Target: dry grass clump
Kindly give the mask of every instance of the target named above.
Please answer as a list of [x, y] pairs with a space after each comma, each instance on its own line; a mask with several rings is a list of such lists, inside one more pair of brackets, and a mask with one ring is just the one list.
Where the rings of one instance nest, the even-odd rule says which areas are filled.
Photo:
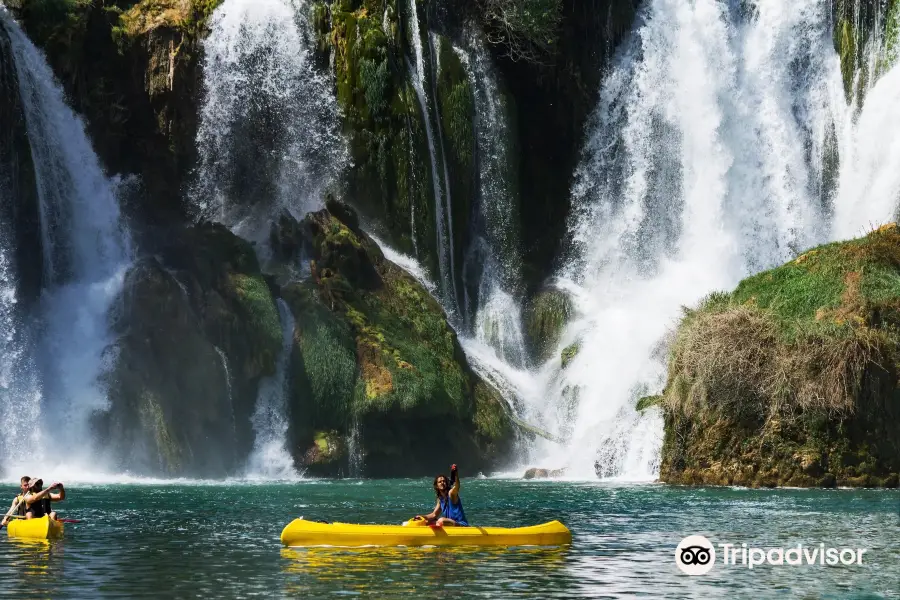
[[671, 351], [669, 366], [669, 380], [664, 401], [667, 408], [689, 416], [700, 411], [710, 411], [740, 419], [748, 418], [761, 419], [776, 415], [782, 418], [812, 412], [832, 417], [846, 416], [855, 412], [862, 397], [866, 377], [875, 370], [891, 370], [896, 353], [895, 342], [887, 332], [865, 326], [832, 327], [803, 330], [787, 339], [780, 334], [781, 326], [769, 311], [750, 305], [735, 305], [712, 310], [692, 311], [687, 314], [676, 335]]

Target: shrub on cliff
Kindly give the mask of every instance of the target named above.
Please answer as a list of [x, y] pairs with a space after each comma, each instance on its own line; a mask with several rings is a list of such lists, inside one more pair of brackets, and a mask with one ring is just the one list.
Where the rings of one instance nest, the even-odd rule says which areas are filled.
[[826, 245], [809, 251], [785, 265], [744, 280], [733, 293], [712, 293], [696, 310], [686, 310], [670, 350], [668, 381], [665, 392], [666, 431], [662, 475], [667, 481], [716, 483], [822, 485], [836, 482], [851, 485], [885, 485], [893, 483], [900, 468], [900, 396], [897, 383], [900, 360], [900, 232], [891, 224], [856, 240]]

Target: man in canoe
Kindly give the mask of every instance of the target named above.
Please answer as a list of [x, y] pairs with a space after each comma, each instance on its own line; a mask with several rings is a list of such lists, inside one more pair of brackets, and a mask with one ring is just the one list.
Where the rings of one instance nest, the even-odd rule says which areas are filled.
[[[51, 509], [51, 502], [64, 501], [66, 493], [63, 484], [59, 482], [53, 484], [45, 490], [42, 490], [43, 480], [39, 478], [32, 481], [29, 492], [25, 494], [24, 500], [26, 505], [25, 518], [27, 519], [40, 518], [48, 514], [52, 520], [57, 520], [57, 513]], [[53, 490], [60, 490], [54, 494]]]
[[434, 480], [433, 486], [437, 497], [437, 502], [433, 511], [422, 517], [430, 522], [436, 521], [436, 526], [469, 526], [467, 521], [459, 494], [460, 482], [456, 464], [451, 466], [449, 481], [443, 474], [438, 475]]
[[24, 495], [27, 494], [31, 486], [31, 477], [27, 476], [22, 476], [20, 482], [21, 494], [17, 495], [14, 499], [9, 510], [0, 523], [0, 528], [5, 527], [14, 515], [25, 519], [26, 506], [24, 499]]

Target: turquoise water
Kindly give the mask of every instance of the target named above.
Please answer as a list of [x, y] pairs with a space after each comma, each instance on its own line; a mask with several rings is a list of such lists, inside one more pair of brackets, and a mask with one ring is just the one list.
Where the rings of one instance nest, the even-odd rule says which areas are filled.
[[[434, 506], [429, 480], [343, 481], [287, 484], [109, 485], [67, 485], [69, 499], [57, 506], [62, 516], [84, 521], [67, 527], [64, 539], [47, 543], [0, 538], [0, 596], [20, 598], [31, 597], [332, 597], [342, 595], [431, 598], [484, 597], [496, 598], [717, 597], [900, 598], [900, 492], [868, 490], [755, 490], [510, 480], [464, 480], [462, 495], [470, 522], [480, 525], [519, 526], [560, 518], [573, 532], [573, 545], [561, 548], [467, 549], [411, 548], [282, 548], [279, 531], [293, 518], [397, 524]], [[705, 535], [715, 543], [744, 543], [759, 547], [825, 544], [867, 549], [861, 566], [725, 566], [719, 564], [707, 575], [691, 577], [681, 573], [674, 564], [674, 550], [680, 540], [691, 533]], [[10, 498], [16, 488], [7, 485]]]

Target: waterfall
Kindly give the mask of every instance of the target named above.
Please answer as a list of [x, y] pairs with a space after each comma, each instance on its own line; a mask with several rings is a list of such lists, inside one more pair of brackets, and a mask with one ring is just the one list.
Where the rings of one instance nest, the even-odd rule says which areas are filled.
[[[40, 448], [42, 437], [38, 424], [40, 415], [41, 392], [34, 368], [30, 361], [29, 346], [22, 323], [18, 303], [16, 287], [16, 274], [13, 267], [13, 239], [4, 223], [0, 222], [0, 422], [4, 423], [0, 437], [0, 456], [4, 456], [4, 463], [20, 464], [35, 455], [34, 448]], [[0, 180], [0, 202], [12, 202]]]
[[[105, 177], [79, 118], [66, 104], [63, 93], [43, 55], [29, 40], [4, 7], [0, 6], [0, 24], [8, 33], [18, 79], [36, 177], [43, 245], [45, 289], [41, 299], [42, 326], [38, 333], [38, 357], [43, 375], [43, 397], [35, 392], [19, 399], [12, 409], [27, 415], [43, 415], [43, 419], [33, 423], [55, 441], [47, 450], [55, 458], [87, 463], [91, 456], [90, 417], [108, 407], [107, 393], [98, 380], [110, 356], [104, 355], [110, 341], [108, 310], [120, 291], [130, 260], [130, 239], [121, 222], [114, 184]], [[14, 374], [20, 388], [33, 389], [26, 373]], [[41, 460], [40, 452], [30, 454], [31, 464]]]
[[285, 209], [299, 217], [321, 207], [324, 190], [333, 182], [348, 160], [339, 129], [339, 114], [330, 76], [315, 69], [313, 53], [315, 42], [309, 20], [311, 3], [304, 0], [225, 0], [216, 10], [210, 22], [211, 33], [204, 42], [203, 84], [204, 94], [198, 133], [199, 167], [192, 195], [199, 216], [227, 224], [241, 236], [256, 240], [268, 234], [269, 216]]
[[232, 385], [232, 381], [230, 371], [228, 364], [227, 357], [222, 349], [217, 346], [214, 346], [215, 350], [218, 354], [221, 360], [228, 398], [228, 404], [231, 411], [232, 430], [233, 435], [236, 435], [236, 419], [234, 411], [234, 406]]
[[277, 302], [283, 333], [283, 341], [274, 376], [264, 378], [260, 383], [256, 405], [251, 420], [255, 436], [254, 444], [248, 462], [247, 472], [250, 477], [272, 479], [295, 479], [299, 476], [287, 447], [287, 439], [289, 424], [287, 413], [287, 400], [289, 381], [289, 368], [295, 322], [289, 307], [280, 298]]
[[[733, 288], [744, 276], [785, 262], [802, 249], [829, 239], [831, 208], [820, 193], [826, 176], [822, 168], [834, 126], [843, 122], [848, 109], [843, 91], [839, 60], [833, 48], [829, 3], [823, 0], [758, 0], [750, 10], [741, 2], [653, 0], [642, 7], [634, 31], [618, 51], [604, 79], [585, 150], [572, 190], [571, 249], [555, 283], [571, 295], [577, 315], [564, 333], [561, 347], [579, 340], [581, 350], [566, 368], [549, 377], [542, 404], [535, 406], [550, 429], [571, 434], [566, 448], [544, 447], [545, 461], [570, 466], [569, 475], [653, 479], [658, 471], [662, 426], [657, 410], [641, 416], [633, 408], [640, 395], [659, 392], [665, 380], [665, 335], [678, 321], [681, 305], [694, 305], [709, 291]], [[896, 75], [893, 71], [875, 86], [856, 128], [857, 135], [870, 136], [876, 127], [894, 126], [885, 109]], [[884, 215], [897, 176], [868, 153], [877, 135], [863, 143], [856, 162], [880, 171], [878, 177], [848, 163], [841, 180], [861, 176], [884, 189]], [[851, 201], [839, 199], [835, 213], [846, 215]], [[883, 150], [893, 142], [882, 130]], [[873, 214], [869, 199], [860, 217]]]
[[495, 72], [483, 40], [474, 30], [467, 35], [465, 48], [454, 46], [454, 50], [466, 66], [473, 92], [478, 175], [478, 192], [475, 234], [464, 265], [464, 279], [467, 285], [466, 301], [467, 315], [473, 310], [468, 294], [469, 283], [477, 289], [477, 302], [472, 330], [476, 341], [495, 350], [496, 358], [518, 368], [523, 368], [527, 362], [520, 306], [517, 298], [520, 294], [521, 264], [518, 231], [518, 196], [514, 185], [513, 158], [510, 145], [509, 114], [505, 100], [500, 92]]
[[354, 418], [351, 424], [347, 442], [348, 456], [349, 476], [355, 478], [362, 477], [364, 466], [364, 450], [362, 445], [360, 428], [358, 420]]
[[[414, 51], [414, 65], [409, 66], [410, 76], [421, 110], [428, 144], [434, 197], [436, 234], [439, 274], [440, 296], [445, 309], [453, 315], [458, 315], [456, 279], [455, 278], [452, 224], [449, 207], [449, 182], [446, 163], [441, 152], [441, 160], [438, 156], [438, 149], [443, 147], [437, 145], [429, 108], [429, 99], [426, 91], [427, 75], [426, 70], [428, 66], [425, 59], [416, 4], [416, 0], [408, 0], [410, 32]], [[439, 160], [443, 161], [442, 165], [444, 176], [442, 181], [439, 169]], [[437, 102], [435, 96], [433, 103], [437, 112]], [[430, 54], [434, 55], [434, 49], [430, 47]], [[436, 120], [439, 129], [440, 123], [439, 116]]]

